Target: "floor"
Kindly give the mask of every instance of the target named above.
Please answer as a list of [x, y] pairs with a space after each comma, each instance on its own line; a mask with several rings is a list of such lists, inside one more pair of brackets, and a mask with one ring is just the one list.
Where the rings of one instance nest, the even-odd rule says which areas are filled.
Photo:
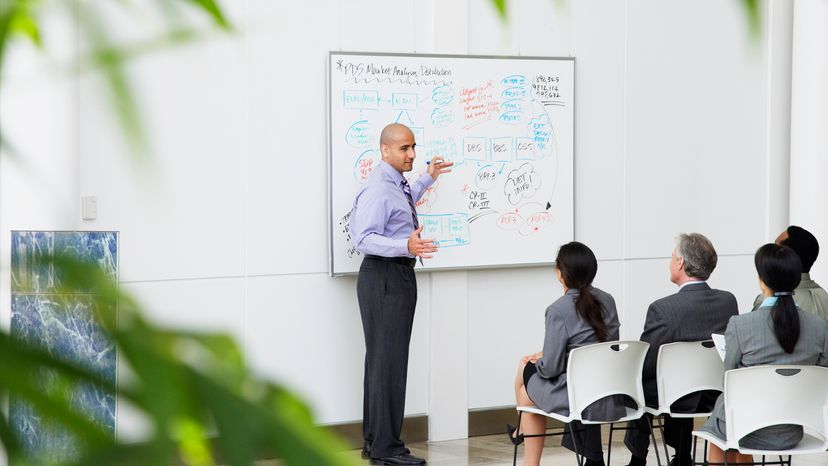
[[[429, 466], [504, 466], [512, 464], [513, 447], [504, 434], [499, 435], [475, 437], [469, 439], [435, 442], [428, 442], [409, 444], [409, 448], [414, 455], [426, 458]], [[560, 465], [577, 466], [574, 454], [559, 445], [559, 440], [553, 438], [547, 440], [541, 465]], [[828, 466], [828, 453], [821, 455], [805, 455], [794, 457], [793, 466]], [[612, 466], [626, 465], [631, 457], [621, 441], [614, 438], [612, 452]], [[342, 453], [355, 460], [356, 464], [368, 464], [367, 460], [361, 460], [359, 449]], [[256, 466], [276, 466], [280, 464], [275, 461], [258, 462]], [[651, 449], [648, 465], [657, 465], [655, 456]], [[522, 465], [522, 445], [518, 451], [518, 465]]]

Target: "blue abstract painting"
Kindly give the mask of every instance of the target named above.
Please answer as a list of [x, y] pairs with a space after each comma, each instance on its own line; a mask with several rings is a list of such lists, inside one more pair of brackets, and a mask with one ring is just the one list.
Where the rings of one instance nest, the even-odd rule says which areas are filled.
[[[78, 260], [96, 264], [117, 283], [118, 263], [118, 232], [66, 232], [16, 231], [12, 234], [12, 299], [11, 334], [20, 341], [39, 346], [53, 355], [91, 370], [114, 385], [116, 374], [116, 352], [114, 344], [107, 339], [98, 322], [99, 302], [92, 290], [75, 289], [65, 290], [60, 276], [45, 258], [61, 255], [70, 255]], [[47, 413], [39, 413], [21, 399], [11, 396], [9, 400], [9, 416], [12, 427], [20, 439], [26, 452], [45, 464], [70, 461], [78, 456], [78, 444], [68, 433], [54, 426]], [[115, 394], [90, 385], [72, 386], [66, 393], [75, 408], [114, 436], [116, 415]], [[61, 388], [53, 375], [45, 371], [32, 375], [45, 392]]]

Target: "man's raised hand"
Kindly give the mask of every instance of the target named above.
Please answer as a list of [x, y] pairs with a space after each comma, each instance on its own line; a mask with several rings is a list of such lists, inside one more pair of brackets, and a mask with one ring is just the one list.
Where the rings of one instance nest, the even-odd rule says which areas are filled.
[[443, 160], [442, 156], [434, 156], [428, 164], [427, 172], [435, 181], [441, 174], [451, 172], [451, 167], [455, 164], [452, 162], [448, 162]]

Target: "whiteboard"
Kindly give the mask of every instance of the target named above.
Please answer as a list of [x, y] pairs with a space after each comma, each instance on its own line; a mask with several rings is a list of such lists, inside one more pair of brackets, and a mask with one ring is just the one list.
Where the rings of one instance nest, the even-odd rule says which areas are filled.
[[415, 134], [417, 154], [413, 170], [403, 175], [412, 181], [426, 171], [426, 162], [436, 155], [454, 162], [453, 172], [441, 175], [417, 203], [418, 222], [424, 227], [420, 237], [435, 239], [440, 248], [433, 258], [417, 264], [417, 270], [430, 270], [548, 264], [553, 262], [559, 246], [574, 239], [574, 58], [459, 56], [330, 52], [328, 66], [330, 266], [331, 275], [357, 273], [363, 257], [351, 244], [348, 223], [355, 195], [381, 159], [378, 136], [386, 124], [397, 122], [409, 126]]

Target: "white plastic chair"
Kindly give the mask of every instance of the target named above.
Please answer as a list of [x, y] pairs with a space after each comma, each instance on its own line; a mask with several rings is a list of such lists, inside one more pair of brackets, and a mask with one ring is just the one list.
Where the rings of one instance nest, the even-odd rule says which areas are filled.
[[[694, 431], [693, 435], [708, 441], [725, 451], [732, 449], [747, 455], [763, 455], [763, 464], [790, 464], [791, 455], [825, 453], [828, 448], [828, 368], [813, 366], [758, 366], [726, 371], [724, 383], [724, 400], [727, 441], [703, 431]], [[739, 440], [758, 429], [780, 424], [792, 424], [804, 426], [805, 436], [799, 444], [789, 450], [759, 450], [739, 447]], [[780, 456], [780, 461], [764, 463], [765, 455]], [[781, 459], [787, 455], [787, 461]]]
[[[580, 347], [570, 351], [567, 364], [567, 384], [570, 416], [564, 416], [554, 413], [548, 413], [535, 407], [517, 407], [518, 415], [518, 427], [515, 433], [517, 438], [527, 438], [563, 434], [559, 433], [530, 435], [520, 434], [520, 419], [523, 412], [545, 416], [567, 424], [577, 420], [583, 424], [601, 424], [626, 421], [640, 418], [644, 413], [645, 404], [642, 383], [642, 368], [649, 344], [638, 341], [614, 341]], [[637, 405], [638, 409], [626, 408], [626, 415], [616, 419], [598, 420], [582, 419], [582, 412], [593, 403], [610, 395], [628, 395]], [[518, 444], [515, 444], [513, 463], [516, 465]], [[578, 464], [583, 465], [583, 458], [576, 453]], [[608, 449], [607, 466], [612, 455]], [[574, 431], [569, 429], [574, 441]]]
[[[648, 413], [656, 417], [667, 414], [674, 418], [691, 418], [708, 417], [711, 412], [676, 413], [672, 412], [671, 405], [681, 398], [696, 392], [708, 390], [723, 391], [723, 381], [724, 375], [723, 362], [711, 340], [691, 342], [677, 342], [661, 345], [659, 349], [656, 366], [656, 379], [658, 394], [658, 408], [644, 408]], [[666, 459], [669, 455], [666, 443], [663, 446]], [[662, 422], [661, 427], [662, 440], [664, 439]], [[695, 438], [692, 451], [696, 450]]]

